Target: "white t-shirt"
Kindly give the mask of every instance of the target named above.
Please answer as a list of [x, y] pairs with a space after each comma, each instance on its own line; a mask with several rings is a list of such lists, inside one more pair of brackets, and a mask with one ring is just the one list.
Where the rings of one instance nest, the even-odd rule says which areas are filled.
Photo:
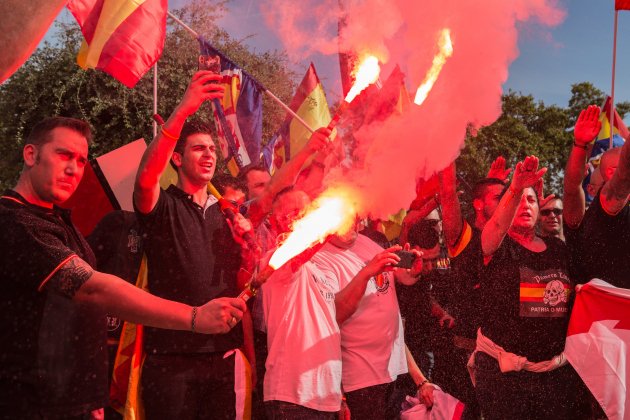
[[339, 328], [336, 321], [333, 286], [312, 262], [306, 262], [293, 273], [289, 263], [277, 270], [262, 287], [264, 312], [267, 328], [268, 356], [266, 362], [266, 372], [264, 380], [264, 401], [277, 400], [292, 403], [320, 411], [339, 411], [342, 396], [341, 391], [341, 348]]
[[[391, 272], [385, 272], [383, 284], [378, 286], [375, 277], [369, 280], [365, 293], [355, 313], [341, 325], [341, 338], [343, 369], [342, 381], [345, 392], [394, 381], [397, 376], [407, 372], [402, 321], [395, 291], [394, 278]], [[311, 259], [330, 281], [337, 285], [337, 292], [347, 286], [358, 272], [377, 254], [383, 251], [381, 247], [363, 235], [359, 235], [356, 241], [350, 249], [342, 249], [328, 243]]]

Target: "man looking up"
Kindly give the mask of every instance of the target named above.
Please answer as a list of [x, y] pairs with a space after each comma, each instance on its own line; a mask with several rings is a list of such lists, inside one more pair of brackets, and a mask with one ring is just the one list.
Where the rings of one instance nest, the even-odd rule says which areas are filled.
[[36, 125], [27, 139], [23, 151], [24, 166], [16, 186], [0, 197], [0, 230], [4, 235], [4, 246], [0, 258], [0, 335], [3, 343], [0, 347], [0, 411], [5, 418], [89, 418], [107, 404], [106, 314], [115, 315], [132, 322], [160, 328], [167, 328], [217, 334], [229, 331], [232, 317], [239, 319], [245, 306], [236, 299], [218, 298], [199, 308], [162, 299], [145, 292], [117, 277], [93, 270], [95, 255], [70, 220], [69, 212], [58, 207], [73, 194], [82, 178], [88, 159], [88, 144], [91, 134], [88, 124], [76, 119], [57, 117], [47, 119]]
[[[236, 296], [238, 292], [236, 276], [242, 261], [250, 260], [244, 235], [251, 230], [251, 223], [238, 213], [228, 226], [213, 196], [208, 195], [207, 185], [214, 175], [217, 157], [215, 144], [206, 125], [198, 123], [185, 123], [198, 109], [204, 101], [223, 97], [223, 87], [216, 83], [221, 77], [207, 70], [195, 73], [181, 101], [145, 152], [138, 171], [134, 192], [134, 204], [141, 224], [147, 235], [145, 246], [148, 263], [148, 288], [157, 295], [176, 299], [192, 304], [220, 296]], [[241, 357], [233, 352], [243, 345], [243, 332], [240, 326], [224, 336], [204, 336], [188, 332], [168, 332], [151, 329], [145, 330], [145, 350], [147, 354], [142, 376], [143, 396], [147, 418], [194, 418], [207, 415], [219, 419], [236, 417], [235, 362]], [[178, 171], [178, 182], [165, 190], [160, 189], [159, 180], [170, 159]], [[234, 327], [239, 319], [232, 319], [229, 324]]]

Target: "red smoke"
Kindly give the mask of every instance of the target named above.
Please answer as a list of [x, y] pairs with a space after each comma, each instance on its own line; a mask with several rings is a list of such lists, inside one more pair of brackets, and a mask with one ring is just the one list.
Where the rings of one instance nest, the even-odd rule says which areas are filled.
[[[369, 52], [377, 56], [386, 65], [382, 74], [387, 75], [393, 66], [398, 64], [406, 74], [407, 87], [412, 95], [425, 76], [438, 49], [437, 41], [442, 28], [450, 28], [454, 52], [445, 64], [437, 81], [422, 106], [413, 105], [402, 115], [395, 115], [384, 121], [364, 126], [355, 134], [360, 152], [358, 168], [342, 175], [339, 169], [328, 178], [328, 184], [350, 184], [364, 201], [356, 206], [375, 216], [385, 216], [408, 206], [415, 196], [415, 180], [417, 176], [427, 177], [445, 167], [457, 157], [463, 145], [467, 126], [471, 124], [478, 128], [492, 123], [500, 116], [502, 85], [507, 79], [509, 65], [517, 56], [518, 24], [534, 21], [540, 27], [558, 25], [566, 15], [555, 0], [429, 0], [418, 2], [403, 0], [341, 0], [348, 14], [347, 25], [341, 34], [341, 47], [359, 54]], [[334, 55], [338, 52], [337, 31], [339, 0], [306, 0], [297, 3], [285, 0], [266, 0], [263, 10], [268, 24], [277, 32], [291, 55], [304, 56], [314, 52]]]

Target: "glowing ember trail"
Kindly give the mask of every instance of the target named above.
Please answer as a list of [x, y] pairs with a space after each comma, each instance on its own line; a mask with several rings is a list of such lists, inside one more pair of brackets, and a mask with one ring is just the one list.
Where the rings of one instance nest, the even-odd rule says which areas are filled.
[[438, 40], [439, 51], [434, 58], [432, 65], [423, 82], [417, 90], [414, 103], [418, 105], [422, 104], [436, 81], [446, 61], [453, 53], [453, 48], [450, 36], [450, 29], [446, 28], [441, 31], [439, 42]]
[[294, 223], [292, 232], [289, 235], [284, 243], [275, 251], [270, 260], [269, 264], [272, 268], [277, 269], [292, 258], [298, 255], [315, 244], [323, 242], [328, 235], [346, 230], [351, 227], [354, 220], [355, 210], [351, 203], [341, 195], [321, 197], [317, 199], [314, 204], [314, 210], [309, 212], [303, 217]]
[[368, 55], [357, 68], [353, 75], [355, 79], [355, 82], [346, 96], [327, 128], [331, 130], [336, 126], [343, 112], [350, 103], [364, 90], [370, 85], [374, 83], [378, 80], [380, 73], [380, 66], [378, 60], [375, 56]]

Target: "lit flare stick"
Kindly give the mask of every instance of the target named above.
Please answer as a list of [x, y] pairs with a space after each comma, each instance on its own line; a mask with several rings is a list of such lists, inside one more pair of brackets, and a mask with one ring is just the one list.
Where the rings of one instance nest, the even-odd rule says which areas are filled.
[[272, 255], [267, 266], [263, 270], [255, 272], [250, 281], [245, 285], [245, 289], [237, 296], [245, 301], [256, 295], [257, 291], [274, 271], [316, 244], [321, 243], [331, 234], [343, 231], [351, 227], [354, 220], [354, 206], [348, 201], [342, 193], [334, 196], [328, 195], [317, 199], [314, 204], [313, 210], [308, 212], [293, 224], [292, 231], [284, 242]]
[[428, 95], [437, 79], [447, 59], [453, 55], [453, 47], [450, 36], [450, 29], [446, 28], [441, 31], [438, 42], [439, 52], [434, 56], [431, 68], [427, 73], [423, 82], [418, 88], [415, 96], [414, 103], [418, 105], [422, 104]]
[[355, 82], [343, 101], [327, 127], [329, 130], [333, 130], [339, 121], [343, 113], [350, 103], [364, 90], [370, 85], [374, 83], [378, 80], [380, 73], [380, 66], [376, 57], [370, 55], [364, 59], [357, 69], [355, 76]]

